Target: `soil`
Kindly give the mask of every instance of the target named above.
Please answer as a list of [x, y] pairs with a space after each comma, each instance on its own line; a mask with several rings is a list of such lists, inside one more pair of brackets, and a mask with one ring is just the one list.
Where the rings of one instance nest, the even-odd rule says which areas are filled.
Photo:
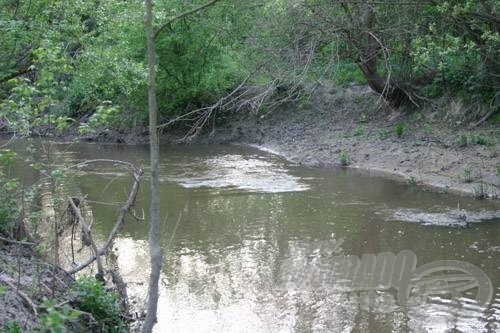
[[23, 332], [31, 332], [39, 328], [39, 317], [41, 309], [39, 307], [45, 300], [64, 300], [67, 296], [68, 291], [74, 281], [73, 277], [60, 268], [51, 265], [44, 261], [40, 260], [31, 247], [17, 244], [11, 244], [0, 242], [0, 286], [2, 286], [2, 292], [0, 298], [0, 327], [6, 328], [16, 321]]

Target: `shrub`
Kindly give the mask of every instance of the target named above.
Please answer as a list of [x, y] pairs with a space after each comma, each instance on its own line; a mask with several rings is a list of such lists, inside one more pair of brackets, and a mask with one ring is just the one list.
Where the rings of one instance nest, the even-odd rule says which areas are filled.
[[20, 195], [18, 190], [19, 188], [19, 184], [17, 180], [8, 176], [8, 170], [15, 159], [17, 154], [7, 149], [5, 149], [0, 152], [0, 162], [1, 166], [0, 171], [0, 233], [9, 236], [15, 223], [18, 219], [21, 213], [20, 209], [19, 200]]
[[473, 180], [472, 173], [472, 169], [467, 167], [468, 168], [465, 168], [463, 173], [464, 175], [464, 182], [467, 183], [471, 183]]
[[345, 167], [349, 165], [350, 163], [349, 154], [348, 156], [347, 152], [343, 151], [340, 155], [340, 162], [341, 166]]
[[66, 323], [77, 320], [80, 314], [76, 311], [72, 309], [67, 305], [60, 307], [56, 307], [55, 302], [45, 302], [46, 309], [46, 313], [41, 318], [42, 328], [42, 332], [58, 333], [67, 331], [66, 327]]
[[2, 333], [22, 333], [22, 331], [20, 325], [15, 321], [11, 321], [6, 323], [2, 330]]
[[457, 139], [457, 143], [458, 147], [464, 147], [468, 146], [468, 139], [467, 135], [463, 134]]
[[386, 139], [390, 136], [390, 131], [388, 130], [380, 130], [378, 133], [378, 135], [381, 140]]
[[399, 123], [400, 124], [397, 124], [395, 128], [395, 132], [398, 138], [402, 137], [405, 131], [405, 126], [403, 124]]
[[120, 305], [116, 292], [107, 291], [101, 282], [92, 277], [83, 277], [78, 280], [73, 287], [74, 304], [77, 309], [91, 314], [98, 323], [102, 332], [126, 332], [126, 324], [123, 319], [123, 310]]
[[360, 136], [364, 135], [365, 131], [365, 127], [361, 126], [358, 126], [354, 131], [354, 136]]

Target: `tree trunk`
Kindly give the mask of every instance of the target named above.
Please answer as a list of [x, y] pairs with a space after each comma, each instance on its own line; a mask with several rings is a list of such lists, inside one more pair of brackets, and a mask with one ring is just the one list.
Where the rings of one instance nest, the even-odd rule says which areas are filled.
[[[373, 33], [373, 27], [376, 19], [374, 9], [374, 5], [371, 1], [364, 4], [365, 10], [362, 20], [362, 26], [364, 30], [359, 38], [360, 50], [360, 57], [358, 64], [370, 88], [377, 93], [382, 95], [383, 98], [393, 106], [397, 107], [410, 101], [408, 94], [391, 78], [384, 78], [379, 75], [378, 70], [378, 62], [380, 51], [384, 52], [383, 46]], [[391, 61], [385, 58], [389, 54], [385, 54], [384, 61]]]
[[159, 145], [157, 123], [157, 106], [155, 86], [155, 82], [156, 74], [155, 69], [156, 63], [155, 44], [153, 26], [153, 15], [152, 0], [145, 0], [147, 17], [146, 21], [147, 39], [148, 61], [148, 71], [149, 75], [148, 86], [149, 129], [150, 141], [151, 184], [151, 220], [149, 240], [151, 263], [151, 269], [148, 292], [147, 314], [142, 329], [142, 333], [147, 333], [151, 332], [157, 318], [157, 306], [159, 294], [159, 280], [162, 261], [162, 252], [160, 244], [159, 194], [158, 168], [159, 150]]

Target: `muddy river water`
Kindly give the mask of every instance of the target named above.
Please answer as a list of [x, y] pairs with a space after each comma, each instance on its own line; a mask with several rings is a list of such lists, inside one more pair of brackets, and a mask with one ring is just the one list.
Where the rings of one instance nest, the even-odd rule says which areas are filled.
[[[162, 231], [164, 254], [157, 332], [494, 332], [500, 332], [500, 202], [484, 201], [425, 191], [416, 186], [376, 177], [351, 170], [326, 170], [306, 168], [291, 164], [279, 157], [252, 148], [236, 146], [162, 147], [160, 169], [162, 217], [165, 221]], [[113, 227], [118, 204], [125, 199], [131, 182], [129, 174], [108, 166], [95, 165], [75, 174], [69, 187], [79, 195], [86, 195], [94, 218], [93, 232], [98, 240], [104, 239]], [[132, 298], [140, 305], [146, 292], [149, 268], [148, 245], [148, 223], [142, 224], [130, 218], [114, 244], [118, 256], [117, 261]], [[87, 159], [106, 158], [123, 160], [145, 166], [146, 177], [141, 186], [136, 212], [144, 208], [147, 218], [149, 201], [147, 173], [148, 151], [146, 146], [78, 144], [52, 144], [51, 158], [59, 164], [71, 164]], [[473, 264], [484, 275], [478, 276], [477, 270], [437, 264], [437, 270], [424, 272], [419, 281], [395, 283], [399, 266], [377, 268], [369, 263], [382, 254], [389, 258], [405, 253], [415, 254], [416, 267], [442, 260]], [[391, 283], [370, 284], [370, 274], [377, 269], [392, 276]], [[433, 287], [418, 293], [414, 287], [423, 285], [426, 275], [443, 277], [432, 280]], [[365, 262], [363, 269], [346, 271], [346, 261], [357, 264], [357, 259]], [[404, 308], [398, 300], [405, 283], [409, 293]], [[352, 282], [357, 279], [362, 282], [354, 288]], [[485, 275], [491, 286], [484, 282]]]

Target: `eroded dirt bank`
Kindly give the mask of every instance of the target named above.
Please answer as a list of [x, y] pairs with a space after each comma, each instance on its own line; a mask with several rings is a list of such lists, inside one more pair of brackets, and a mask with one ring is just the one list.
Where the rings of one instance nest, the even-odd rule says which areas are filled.
[[337, 167], [347, 163], [349, 167], [360, 169], [370, 173], [395, 178], [415, 184], [420, 184], [439, 191], [499, 199], [500, 191], [500, 159], [499, 155], [500, 131], [498, 124], [486, 123], [473, 130], [468, 130], [467, 108], [457, 102], [447, 101], [441, 106], [427, 107], [419, 111], [393, 111], [383, 106], [378, 97], [362, 86], [339, 90], [322, 86], [307, 100], [285, 106], [270, 113], [252, 114], [240, 113], [230, 116], [226, 123], [199, 138], [198, 142], [247, 144], [277, 153], [296, 163], [316, 167]]

